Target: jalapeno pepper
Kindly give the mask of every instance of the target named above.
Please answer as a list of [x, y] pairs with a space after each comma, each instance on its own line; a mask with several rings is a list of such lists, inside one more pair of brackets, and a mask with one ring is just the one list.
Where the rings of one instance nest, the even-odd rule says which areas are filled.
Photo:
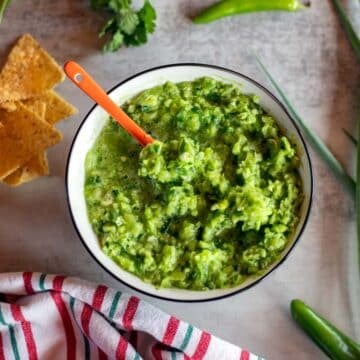
[[302, 9], [309, 5], [309, 3], [305, 4], [302, 3], [301, 0], [223, 0], [206, 9], [192, 20], [198, 24], [208, 23], [224, 17], [242, 13], [263, 11], [272, 10], [294, 11]]
[[291, 312], [292, 316], [298, 324], [323, 351], [323, 352], [327, 354], [330, 359], [337, 360], [356, 360], [360, 359], [360, 345], [348, 337], [326, 320], [313, 311], [310, 307], [300, 300], [295, 299], [291, 303]]

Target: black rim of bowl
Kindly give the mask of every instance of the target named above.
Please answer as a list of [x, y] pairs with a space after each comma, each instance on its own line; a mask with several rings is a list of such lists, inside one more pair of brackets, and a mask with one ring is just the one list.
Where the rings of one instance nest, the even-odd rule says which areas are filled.
[[67, 203], [70, 211], [70, 216], [75, 229], [82, 243], [93, 258], [107, 273], [120, 282], [130, 288], [145, 295], [157, 298], [163, 300], [186, 303], [203, 302], [218, 300], [233, 296], [254, 286], [260, 282], [268, 276], [284, 262], [292, 251], [295, 246], [298, 242], [304, 231], [308, 221], [312, 205], [314, 184], [312, 165], [307, 146], [299, 128], [291, 115], [282, 103], [272, 92], [256, 81], [243, 74], [233, 70], [214, 65], [198, 63], [174, 63], [155, 67], [145, 70], [127, 78], [110, 89], [107, 93], [109, 94], [117, 88], [137, 77], [147, 73], [165, 68], [190, 66], [195, 67], [202, 67], [219, 70], [225, 72], [235, 75], [248, 81], [263, 91], [275, 101], [287, 115], [294, 127], [305, 151], [305, 154], [309, 165], [310, 185], [309, 204], [307, 208], [303, 224], [296, 238], [291, 246], [278, 262], [270, 271], [266, 272], [253, 282], [246, 286], [223, 295], [202, 299], [175, 299], [162, 296], [148, 292], [131, 285], [116, 275], [100, 262], [84, 240], [77, 226], [70, 203], [69, 194], [69, 165], [74, 145], [82, 128], [89, 116], [98, 105], [96, 103], [86, 115], [77, 130], [72, 141], [70, 148], [66, 166], [65, 182]]

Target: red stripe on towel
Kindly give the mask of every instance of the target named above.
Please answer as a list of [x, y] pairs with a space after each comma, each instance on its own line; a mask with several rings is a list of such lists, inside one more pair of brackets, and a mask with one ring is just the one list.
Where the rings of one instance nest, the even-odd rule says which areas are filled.
[[195, 352], [191, 358], [194, 360], [202, 360], [205, 355], [209, 346], [211, 340], [211, 336], [209, 333], [203, 332], [201, 336]]
[[0, 360], [5, 360], [4, 350], [2, 336], [1, 331], [0, 333]]
[[81, 325], [84, 332], [87, 337], [91, 337], [89, 335], [89, 326], [90, 320], [92, 313], [92, 309], [89, 305], [85, 303], [82, 310], [81, 317]]
[[172, 316], [171, 316], [168, 322], [166, 330], [162, 341], [167, 345], [171, 345], [178, 329], [180, 322], [178, 319]]
[[250, 353], [246, 350], [241, 350], [240, 356], [240, 360], [249, 360], [250, 358]]
[[136, 313], [140, 300], [136, 297], [132, 296], [129, 300], [122, 319], [123, 323], [123, 327], [127, 330], [131, 330], [133, 329], [132, 324], [133, 319]]
[[31, 281], [33, 273], [31, 272], [24, 272], [23, 274], [23, 278], [25, 290], [27, 294], [34, 294], [35, 292], [32, 285]]
[[[89, 305], [85, 303], [81, 314], [81, 324], [84, 332], [89, 338], [89, 326], [91, 317], [93, 310]], [[100, 310], [102, 303], [103, 302], [105, 293], [107, 289], [104, 285], [99, 285], [96, 289], [94, 293], [92, 301], [92, 305], [96, 310]]]
[[24, 335], [26, 345], [28, 353], [29, 360], [38, 360], [36, 344], [34, 338], [31, 325], [30, 322], [26, 321], [22, 313], [20, 306], [14, 304], [10, 304], [10, 307], [12, 315], [15, 321], [19, 322], [21, 323], [21, 327]]
[[68, 310], [64, 301], [62, 297], [62, 286], [65, 278], [62, 276], [56, 276], [53, 281], [53, 287], [57, 292], [51, 292], [52, 297], [58, 310], [63, 323], [64, 331], [66, 340], [67, 358], [69, 360], [76, 360], [76, 339], [75, 334], [70, 316]]
[[53, 288], [56, 292], [57, 291], [61, 292], [62, 290], [63, 283], [65, 279], [65, 276], [55, 276], [53, 280]]
[[128, 345], [128, 343], [124, 338], [123, 336], [120, 336], [120, 338], [116, 351], [116, 359], [119, 360], [125, 360], [126, 358], [126, 353]]
[[[92, 304], [92, 306], [96, 311], [100, 311], [105, 296], [106, 290], [107, 292], [107, 287], [103, 285], [99, 285], [96, 289], [94, 293]], [[109, 358], [108, 357], [104, 351], [100, 348], [98, 348], [98, 354], [99, 360], [106, 360]]]
[[107, 287], [103, 285], [99, 285], [96, 289], [96, 290], [94, 294], [92, 305], [95, 310], [100, 311], [105, 295], [106, 291], [107, 291]]

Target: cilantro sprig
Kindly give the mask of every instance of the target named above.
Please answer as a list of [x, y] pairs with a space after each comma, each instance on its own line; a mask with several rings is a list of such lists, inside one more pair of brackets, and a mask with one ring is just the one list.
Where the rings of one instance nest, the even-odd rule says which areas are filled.
[[103, 10], [109, 12], [111, 16], [99, 33], [99, 37], [108, 36], [108, 41], [104, 44], [103, 49], [104, 52], [114, 52], [124, 45], [127, 46], [138, 46], [146, 43], [148, 39], [148, 34], [155, 32], [156, 22], [156, 12], [149, 0], [145, 0], [141, 9], [136, 10], [131, 7], [131, 0], [91, 0], [91, 7], [95, 10]]

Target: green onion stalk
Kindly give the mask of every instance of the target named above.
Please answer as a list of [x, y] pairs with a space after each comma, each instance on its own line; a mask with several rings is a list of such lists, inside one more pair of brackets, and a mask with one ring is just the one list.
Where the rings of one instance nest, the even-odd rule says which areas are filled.
[[5, 10], [9, 4], [11, 0], [0, 0], [0, 23], [1, 23]]

